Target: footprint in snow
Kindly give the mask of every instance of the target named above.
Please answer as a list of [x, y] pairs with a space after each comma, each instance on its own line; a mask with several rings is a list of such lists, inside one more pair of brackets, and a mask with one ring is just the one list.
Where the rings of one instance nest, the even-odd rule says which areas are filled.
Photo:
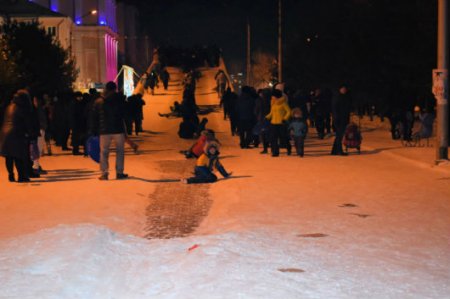
[[350, 214], [353, 215], [360, 217], [361, 218], [365, 218], [370, 217], [373, 215], [366, 214], [352, 213]]
[[299, 234], [298, 237], [307, 238], [321, 238], [329, 236], [327, 234], [319, 233], [312, 233], [310, 234]]
[[297, 268], [281, 268], [277, 270], [284, 273], [304, 273], [305, 271], [301, 269]]
[[358, 207], [357, 205], [350, 203], [346, 203], [341, 205], [338, 207], [345, 208], [353, 208]]

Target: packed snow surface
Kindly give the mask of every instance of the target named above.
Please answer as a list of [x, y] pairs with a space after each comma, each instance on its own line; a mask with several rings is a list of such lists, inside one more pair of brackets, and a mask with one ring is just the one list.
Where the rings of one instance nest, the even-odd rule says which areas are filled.
[[364, 257], [354, 255], [333, 246], [333, 239], [325, 246], [313, 246], [314, 241], [297, 241], [263, 231], [240, 232], [166, 240], [149, 240], [116, 233], [104, 227], [87, 224], [71, 226], [61, 226], [1, 242], [0, 279], [2, 283], [0, 298], [308, 298], [444, 298], [449, 290], [447, 269], [426, 260], [416, 260], [416, 269], [406, 266], [409, 255], [399, 251], [389, 259], [378, 260], [377, 255], [379, 248], [365, 248]]
[[[450, 174], [448, 166], [432, 167], [434, 148], [406, 148], [390, 139], [386, 123], [364, 121], [362, 154], [342, 157], [330, 157], [332, 138], [318, 141], [312, 128], [305, 147], [305, 158], [282, 155], [277, 158], [260, 155], [258, 149], [241, 150], [235, 137], [230, 136], [229, 127], [221, 112], [210, 113], [208, 126], [215, 129], [221, 142], [222, 161], [227, 170], [233, 171], [233, 178], [210, 185], [188, 186], [180, 183], [179, 179], [191, 174], [195, 160], [186, 161], [178, 152], [189, 147], [192, 141], [180, 140], [176, 134], [180, 120], [158, 117], [158, 112], [167, 112], [174, 100], [180, 100], [182, 75], [175, 69], [170, 69], [172, 81], [168, 91], [156, 90], [156, 96], [146, 96], [144, 134], [133, 138], [140, 146], [140, 156], [127, 149], [125, 169], [131, 176], [129, 180], [98, 182], [98, 166], [90, 160], [58, 151], [51, 157], [44, 157], [41, 162], [50, 174], [25, 185], [7, 183], [4, 169], [0, 166], [0, 298], [16, 299], [135, 298], [249, 298], [253, 299], [342, 298], [450, 298]], [[203, 69], [203, 76], [198, 84], [197, 101], [203, 107], [214, 107], [219, 102], [213, 89], [215, 69]]]

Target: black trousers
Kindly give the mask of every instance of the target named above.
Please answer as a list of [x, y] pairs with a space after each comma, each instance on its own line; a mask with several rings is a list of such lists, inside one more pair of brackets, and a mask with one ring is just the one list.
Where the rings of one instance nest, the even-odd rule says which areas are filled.
[[323, 116], [324, 115], [316, 115], [315, 120], [315, 124], [316, 130], [318, 134], [319, 139], [323, 139], [324, 138], [325, 130], [325, 120]]
[[279, 150], [280, 146], [286, 148], [289, 155], [291, 152], [291, 146], [288, 139], [287, 129], [285, 125], [281, 124], [277, 125], [271, 124], [270, 127], [271, 145], [271, 149], [272, 155], [276, 155], [275, 156], [279, 155]]
[[260, 138], [260, 141], [263, 145], [263, 150], [266, 151], [268, 150], [270, 143], [270, 136], [268, 131], [266, 130], [262, 131], [261, 131], [259, 138]]
[[343, 150], [342, 143], [345, 132], [345, 128], [336, 128], [336, 134], [335, 139], [333, 145], [331, 154], [334, 155], [339, 155], [343, 153]]
[[249, 146], [253, 139], [252, 131], [253, 127], [253, 122], [250, 120], [243, 120], [239, 121], [239, 127], [238, 127], [240, 139], [240, 146], [241, 148], [245, 148]]
[[230, 118], [230, 123], [231, 133], [233, 137], [236, 134], [237, 130], [237, 121], [234, 116], [232, 118], [230, 115], [229, 120]]
[[190, 184], [209, 183], [213, 183], [217, 181], [217, 177], [215, 174], [211, 173], [206, 173], [195, 170], [195, 176], [187, 179], [187, 183]]
[[13, 157], [5, 157], [6, 167], [9, 175], [13, 175], [14, 173], [14, 165], [19, 175], [19, 180], [28, 178], [27, 172], [25, 168], [25, 164], [23, 159], [21, 159]]
[[305, 138], [301, 136], [294, 136], [291, 138], [293, 138], [296, 149], [297, 156], [298, 155], [302, 157], [304, 156], [304, 142]]
[[329, 134], [331, 133], [331, 116], [328, 112], [325, 116], [325, 125], [326, 133]]

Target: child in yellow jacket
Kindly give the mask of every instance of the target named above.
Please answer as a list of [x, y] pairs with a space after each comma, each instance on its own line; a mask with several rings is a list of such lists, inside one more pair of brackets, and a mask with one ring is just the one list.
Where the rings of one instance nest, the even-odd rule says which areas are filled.
[[207, 144], [204, 152], [197, 160], [195, 171], [195, 176], [187, 179], [182, 179], [182, 182], [189, 184], [202, 183], [212, 183], [217, 181], [217, 176], [213, 172], [214, 168], [220, 172], [223, 177], [227, 178], [231, 176], [231, 173], [228, 173], [222, 165], [219, 160], [219, 147], [217, 143], [213, 142]]

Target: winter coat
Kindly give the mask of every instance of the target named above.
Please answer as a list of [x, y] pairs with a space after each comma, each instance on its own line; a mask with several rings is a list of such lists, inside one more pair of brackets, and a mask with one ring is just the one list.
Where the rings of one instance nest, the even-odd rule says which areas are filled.
[[344, 131], [350, 120], [351, 106], [352, 102], [351, 98], [349, 94], [343, 94], [339, 93], [339, 95], [334, 99], [332, 107], [333, 113], [333, 122], [337, 130], [339, 130]]
[[270, 120], [272, 125], [279, 125], [284, 123], [282, 122], [288, 121], [290, 117], [291, 111], [290, 107], [288, 105], [284, 96], [280, 97], [282, 98], [278, 98], [272, 97], [272, 103], [270, 113], [265, 117]]
[[86, 126], [87, 122], [86, 115], [86, 102], [74, 99], [70, 105], [69, 110], [69, 120], [70, 128], [75, 132], [84, 132], [87, 130]]
[[228, 173], [220, 162], [219, 159], [218, 155], [208, 155], [204, 152], [197, 160], [195, 170], [196, 174], [201, 173], [205, 176], [207, 176], [213, 172], [214, 168], [218, 170], [224, 178], [225, 177], [229, 177]]
[[97, 135], [120, 134], [125, 133], [124, 114], [124, 110], [125, 102], [123, 97], [117, 93], [112, 93], [105, 98], [101, 97], [96, 100], [93, 108], [91, 126], [90, 131], [92, 135]]
[[183, 120], [180, 124], [178, 133], [179, 137], [185, 139], [189, 139], [193, 138], [197, 128], [196, 127], [191, 121], [187, 120]]
[[48, 126], [47, 114], [43, 106], [39, 104], [37, 108], [36, 109], [37, 114], [39, 122], [40, 128], [41, 130], [45, 130], [49, 127]]
[[434, 119], [434, 115], [430, 113], [423, 113], [425, 114], [421, 114], [419, 117], [421, 121], [420, 131], [419, 134], [421, 138], [429, 138], [432, 136]]
[[262, 121], [265, 117], [266, 115], [270, 113], [271, 103], [271, 98], [270, 94], [267, 94], [267, 90], [264, 90], [263, 93], [262, 97], [260, 96], [256, 99], [255, 110], [255, 114], [257, 118], [258, 121]]
[[15, 97], [6, 109], [3, 124], [0, 133], [0, 152], [1, 156], [18, 158], [24, 160], [29, 156], [29, 151], [27, 145], [27, 140], [32, 132], [31, 111], [32, 105], [29, 96], [26, 94], [22, 94]]
[[193, 154], [197, 157], [198, 157], [204, 153], [204, 148], [206, 144], [207, 140], [207, 139], [206, 135], [203, 135], [199, 137], [197, 141], [194, 145], [191, 150]]
[[288, 130], [290, 133], [296, 137], [301, 137], [305, 138], [307, 134], [308, 130], [308, 127], [304, 119], [293, 119], [289, 125]]
[[236, 109], [236, 116], [237, 120], [242, 121], [253, 121], [255, 118], [255, 101], [250, 94], [244, 93], [242, 93], [239, 97], [237, 101], [235, 109]]

